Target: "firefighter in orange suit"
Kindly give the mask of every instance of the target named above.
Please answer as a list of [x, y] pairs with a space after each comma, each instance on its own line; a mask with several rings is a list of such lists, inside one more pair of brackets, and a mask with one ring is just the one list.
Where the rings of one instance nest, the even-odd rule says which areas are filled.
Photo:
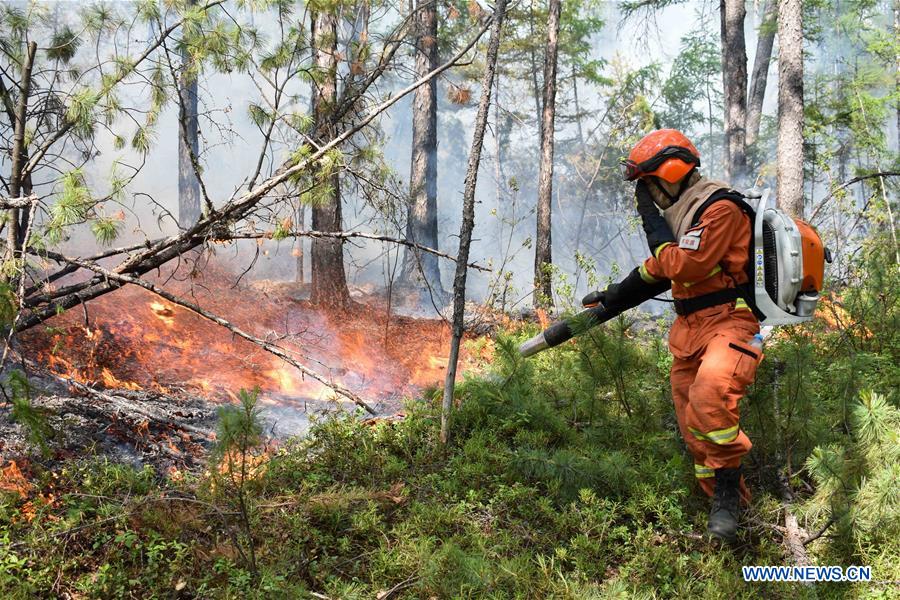
[[647, 297], [650, 287], [657, 293], [670, 285], [677, 317], [670, 331], [669, 344], [674, 359], [671, 374], [673, 400], [680, 431], [694, 459], [695, 476], [704, 492], [713, 498], [708, 527], [710, 536], [730, 542], [736, 538], [740, 502], [751, 498], [741, 474], [741, 460], [753, 445], [739, 425], [739, 402], [755, 376], [762, 355], [758, 347], [750, 343], [759, 331], [759, 322], [746, 299], [751, 299], [747, 272], [751, 227], [750, 219], [729, 196], [739, 196], [726, 183], [703, 178], [697, 170], [701, 161], [696, 147], [681, 133], [670, 128], [651, 132], [637, 143], [624, 163], [626, 181], [636, 181], [637, 206], [652, 255], [622, 281], [585, 297], [586, 306], [598, 300], [610, 308], [637, 296]]

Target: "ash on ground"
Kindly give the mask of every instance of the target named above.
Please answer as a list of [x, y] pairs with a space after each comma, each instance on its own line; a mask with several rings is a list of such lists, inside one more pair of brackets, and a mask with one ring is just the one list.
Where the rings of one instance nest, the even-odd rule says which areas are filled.
[[29, 439], [30, 429], [13, 419], [11, 403], [0, 403], [0, 462], [24, 457], [50, 464], [73, 458], [89, 456], [104, 456], [115, 462], [129, 464], [139, 468], [149, 464], [161, 475], [177, 470], [194, 470], [205, 464], [205, 458], [215, 439], [216, 408], [204, 399], [188, 396], [168, 395], [150, 391], [89, 389], [85, 386], [68, 386], [58, 381], [33, 375], [28, 378], [36, 390], [29, 402], [48, 427], [47, 451], [43, 456], [39, 446]]

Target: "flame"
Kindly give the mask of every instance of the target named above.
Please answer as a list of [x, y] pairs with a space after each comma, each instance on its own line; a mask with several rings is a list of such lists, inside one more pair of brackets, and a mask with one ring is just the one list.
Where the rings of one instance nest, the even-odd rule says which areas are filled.
[[174, 317], [175, 313], [172, 307], [160, 302], [151, 302], [149, 306], [152, 312], [164, 323], [169, 327], [173, 326], [175, 321]]
[[122, 381], [112, 374], [108, 367], [104, 367], [101, 371], [101, 378], [105, 387], [110, 388], [120, 388], [134, 390], [138, 390], [141, 388], [137, 383], [129, 381]]
[[8, 465], [0, 469], [0, 490], [10, 492], [19, 495], [20, 498], [26, 498], [31, 490], [32, 486], [22, 473], [18, 465], [14, 460], [10, 460]]
[[[182, 390], [218, 401], [229, 401], [236, 390], [259, 388], [264, 401], [303, 407], [303, 401], [331, 397], [331, 391], [289, 364], [194, 313], [136, 286], [127, 286], [86, 303], [87, 326], [82, 311], [68, 311], [50, 320], [48, 328], [35, 328], [21, 335], [22, 346], [53, 372], [87, 384], [126, 389]], [[277, 344], [310, 368], [373, 402], [390, 402], [415, 393], [420, 387], [442, 383], [446, 370], [450, 331], [441, 319], [387, 318], [385, 309], [370, 301], [340, 315], [295, 299], [296, 291], [290, 284], [267, 282], [236, 287], [231, 273], [209, 266], [200, 276], [176, 278], [160, 272], [157, 280], [172, 292], [186, 297], [244, 330]]]

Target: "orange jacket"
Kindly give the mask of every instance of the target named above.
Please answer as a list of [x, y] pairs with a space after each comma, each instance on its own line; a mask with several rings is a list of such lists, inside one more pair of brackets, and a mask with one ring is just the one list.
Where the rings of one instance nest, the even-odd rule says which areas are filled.
[[745, 269], [749, 260], [750, 228], [750, 218], [736, 205], [727, 199], [713, 203], [704, 211], [698, 224], [688, 229], [677, 243], [665, 243], [656, 250], [656, 256], [648, 258], [640, 268], [641, 277], [649, 284], [666, 279], [672, 280], [672, 294], [674, 299], [684, 299], [700, 296], [745, 283], [748, 279]]

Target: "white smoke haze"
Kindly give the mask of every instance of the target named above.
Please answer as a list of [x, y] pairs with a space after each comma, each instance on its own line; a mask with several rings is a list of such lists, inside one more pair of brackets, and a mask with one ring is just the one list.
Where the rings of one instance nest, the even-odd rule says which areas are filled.
[[[473, 300], [484, 300], [503, 270], [511, 274], [506, 308], [530, 306], [534, 251], [526, 242], [533, 237], [538, 167], [538, 133], [529, 81], [500, 74], [498, 107], [493, 107], [479, 179], [471, 260], [498, 268], [493, 275], [470, 271], [468, 293]], [[558, 270], [574, 285], [576, 299], [592, 287], [575, 262], [575, 239], [582, 254], [597, 263], [599, 276], [614, 275], [614, 264], [624, 273], [645, 257], [646, 248], [629, 202], [630, 185], [610, 178], [587, 190], [590, 173], [574, 173], [563, 154], [578, 152], [578, 123], [558, 117], [553, 210], [553, 258]], [[95, 194], [103, 193], [115, 164], [143, 165], [127, 189], [129, 201], [126, 223], [119, 244], [171, 234], [177, 230], [178, 172], [177, 103], [170, 102], [157, 123], [153, 147], [144, 158], [132, 150], [116, 151], [111, 134], [99, 132], [95, 143], [99, 152], [85, 164], [84, 173]], [[200, 76], [201, 163], [207, 191], [217, 206], [230, 198], [254, 170], [263, 138], [248, 113], [248, 103], [262, 103], [259, 89], [245, 73], [220, 74], [207, 71]], [[651, 21], [636, 16], [624, 21], [618, 3], [608, 2], [597, 8], [606, 25], [592, 40], [592, 58], [606, 61], [606, 70], [633, 70], [657, 64], [660, 78], [665, 79], [681, 47], [682, 38], [707, 20], [718, 27], [717, 2], [685, 2], [662, 8]], [[473, 91], [470, 103], [459, 107], [448, 100], [448, 82], [461, 82], [458, 74], [452, 71], [438, 82], [438, 167], [439, 249], [455, 255], [466, 162], [479, 90], [477, 83], [465, 83]], [[239, 272], [253, 265], [247, 277], [289, 281], [295, 278], [296, 261], [291, 249], [309, 241], [288, 239], [281, 242], [247, 242], [216, 248], [217, 255]], [[375, 122], [382, 135], [384, 160], [396, 175], [393, 188], [401, 193], [407, 193], [411, 139], [410, 97], [403, 99]], [[347, 275], [351, 285], [383, 288], [401, 249], [381, 242], [346, 242]], [[403, 238], [402, 211], [387, 218], [355, 191], [347, 175], [343, 184], [344, 230], [375, 231]], [[579, 99], [584, 131], [593, 131], [608, 104], [607, 90], [579, 81]], [[269, 46], [278, 40], [274, 13], [240, 14], [267, 36]], [[381, 79], [376, 92], [382, 98], [412, 81], [408, 66]], [[44, 10], [54, 11], [60, 22], [74, 22], [82, 2], [40, 2]], [[372, 38], [386, 34], [399, 21], [399, 15], [387, 9], [372, 17]], [[86, 228], [74, 233], [65, 246], [73, 255], [88, 255], [94, 243]], [[747, 52], [752, 61], [761, 6], [750, 6], [746, 22]], [[777, 92], [777, 68], [771, 65], [763, 117], [771, 123]], [[828, 52], [813, 48], [809, 65], [813, 69], [828, 69], [840, 50], [831, 46]], [[290, 147], [278, 144], [266, 159], [263, 174], [273, 171], [287, 158]], [[572, 113], [572, 84], [564, 79], [559, 90], [560, 117]], [[309, 83], [297, 80], [291, 90], [296, 106], [309, 107]], [[144, 103], [146, 90], [135, 84], [122, 94], [123, 103]], [[704, 156], [704, 174], [721, 178], [721, 156]], [[501, 169], [497, 164], [497, 136], [504, 126], [496, 120], [512, 119], [501, 149]], [[588, 135], [584, 152], [598, 152], [608, 140]], [[441, 260], [444, 288], [451, 286], [453, 263]], [[827, 192], [827, 187], [813, 181], [809, 192], [813, 202]], [[147, 39], [153, 32], [127, 31], [119, 38]], [[129, 139], [133, 125], [122, 121], [112, 127]], [[126, 14], [134, 9], [133, 3], [117, 2], [109, 6]], [[299, 10], [293, 15], [309, 29], [305, 11]], [[659, 96], [647, 99], [654, 109], [661, 108]], [[774, 146], [769, 145], [767, 162], [774, 162]], [[409, 47], [400, 51], [408, 64]], [[27, 6], [21, 2], [8, 2], [9, 6]]]

